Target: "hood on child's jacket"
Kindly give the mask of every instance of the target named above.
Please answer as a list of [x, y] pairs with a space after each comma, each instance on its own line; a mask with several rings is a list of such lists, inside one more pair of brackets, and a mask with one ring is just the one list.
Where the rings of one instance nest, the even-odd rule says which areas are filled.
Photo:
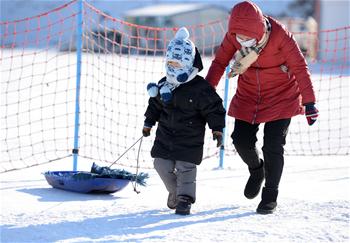
[[193, 66], [194, 67], [198, 69], [198, 71], [199, 73], [202, 69], [203, 71], [203, 65], [201, 57], [199, 52], [196, 46], [195, 51], [195, 56]]

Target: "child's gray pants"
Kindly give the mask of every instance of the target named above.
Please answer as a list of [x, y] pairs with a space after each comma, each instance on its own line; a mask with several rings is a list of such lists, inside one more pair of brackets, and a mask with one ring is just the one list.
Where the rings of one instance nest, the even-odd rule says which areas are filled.
[[169, 193], [176, 194], [176, 198], [179, 200], [184, 197], [190, 197], [192, 203], [194, 203], [196, 198], [196, 180], [197, 168], [195, 164], [188, 162], [176, 160], [171, 160], [159, 158], [155, 158], [154, 163], [154, 167], [162, 180], [165, 186]]

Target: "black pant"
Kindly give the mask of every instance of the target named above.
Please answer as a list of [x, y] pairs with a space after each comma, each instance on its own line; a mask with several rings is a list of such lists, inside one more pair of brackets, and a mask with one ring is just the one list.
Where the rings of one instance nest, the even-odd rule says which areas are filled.
[[[264, 130], [264, 138], [262, 150], [263, 151], [265, 175], [265, 187], [277, 189], [281, 178], [284, 164], [284, 146], [286, 143], [286, 138], [288, 131], [288, 129], [291, 119], [284, 119], [268, 122], [265, 123]], [[259, 129], [259, 124], [253, 124], [240, 120], [236, 119], [235, 122], [234, 130], [231, 136], [235, 147], [242, 160], [247, 164], [250, 169], [258, 168], [261, 164], [256, 146], [257, 139], [256, 135]]]

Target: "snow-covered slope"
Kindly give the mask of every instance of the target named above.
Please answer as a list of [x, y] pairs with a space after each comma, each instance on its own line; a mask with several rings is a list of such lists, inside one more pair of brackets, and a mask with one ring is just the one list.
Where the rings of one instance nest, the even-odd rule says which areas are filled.
[[[62, 161], [28, 169], [1, 174], [1, 242], [176, 242], [349, 242], [350, 198], [349, 157], [287, 157], [278, 200], [279, 206], [273, 215], [257, 215], [255, 211], [260, 195], [254, 200], [244, 199], [243, 190], [248, 174], [247, 169], [238, 157], [230, 157], [226, 159], [226, 167], [219, 170], [215, 168], [217, 161], [205, 161], [199, 166], [197, 188], [197, 201], [193, 206], [191, 216], [178, 216], [166, 207], [166, 191], [155, 171], [149, 169], [150, 177], [147, 188], [139, 187], [141, 194], [134, 193], [130, 184], [122, 191], [109, 195], [101, 195], [80, 194], [51, 188], [40, 173], [47, 170], [71, 170], [71, 161]], [[92, 163], [86, 162], [86, 171]]]

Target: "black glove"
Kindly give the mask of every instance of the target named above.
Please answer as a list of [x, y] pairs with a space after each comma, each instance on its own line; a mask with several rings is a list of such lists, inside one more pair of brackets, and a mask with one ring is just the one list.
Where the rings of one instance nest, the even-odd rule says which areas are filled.
[[213, 131], [213, 140], [217, 140], [217, 147], [219, 147], [223, 145], [223, 133], [219, 131]]
[[152, 127], [143, 127], [142, 132], [143, 136], [146, 137], [150, 136], [151, 128]]

